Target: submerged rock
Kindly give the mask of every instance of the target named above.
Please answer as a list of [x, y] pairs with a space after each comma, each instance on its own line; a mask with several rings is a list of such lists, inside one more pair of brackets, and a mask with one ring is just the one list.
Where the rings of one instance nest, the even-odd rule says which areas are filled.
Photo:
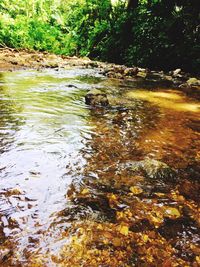
[[[93, 215], [97, 215], [98, 217], [108, 221], [115, 221], [116, 216], [116, 212], [111, 206], [110, 208], [109, 199], [107, 196], [104, 192], [99, 192], [95, 190], [93, 190], [85, 185], [85, 187], [81, 187], [78, 183], [72, 183], [67, 193], [67, 196], [70, 201], [79, 209], [75, 214], [74, 212], [74, 219], [81, 216], [83, 219], [85, 215], [87, 218], [89, 214], [92, 215], [91, 212], [93, 212]], [[64, 213], [66, 217], [71, 215], [71, 211], [67, 212], [67, 208]], [[81, 214], [78, 215], [77, 212]]]
[[85, 97], [85, 102], [87, 105], [96, 106], [108, 106], [109, 104], [109, 102], [106, 94], [101, 92], [100, 90], [94, 89], [90, 91], [89, 91]]
[[152, 159], [145, 159], [141, 161], [136, 161], [131, 163], [131, 167], [132, 171], [137, 172], [143, 172], [147, 178], [154, 180], [169, 181], [174, 181], [174, 180], [176, 176], [176, 171], [170, 167], [166, 164], [160, 161]]

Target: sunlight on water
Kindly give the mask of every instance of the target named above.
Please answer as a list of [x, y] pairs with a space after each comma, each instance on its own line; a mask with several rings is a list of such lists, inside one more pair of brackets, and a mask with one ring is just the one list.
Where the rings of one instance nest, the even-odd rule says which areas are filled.
[[139, 99], [151, 102], [156, 105], [157, 105], [163, 108], [172, 109], [179, 111], [200, 112], [200, 107], [199, 103], [192, 102], [191, 100], [186, 99], [184, 95], [179, 92], [173, 90], [173, 91], [168, 90], [167, 92], [165, 91], [161, 91], [155, 92], [151, 91], [139, 90], [135, 90], [127, 93], [127, 98]]

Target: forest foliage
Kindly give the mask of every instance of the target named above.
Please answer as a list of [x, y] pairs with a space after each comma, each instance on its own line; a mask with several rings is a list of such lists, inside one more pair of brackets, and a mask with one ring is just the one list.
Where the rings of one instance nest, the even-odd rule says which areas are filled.
[[189, 71], [198, 71], [200, 66], [200, 23], [199, 0], [183, 1], [185, 0], [133, 0], [125, 1], [97, 0], [1, 0], [0, 5], [0, 46], [6, 46], [16, 48], [22, 48], [53, 52], [57, 54], [85, 56], [101, 60], [125, 64], [130, 66], [135, 65], [152, 68], [161, 69], [173, 69], [179, 67]]

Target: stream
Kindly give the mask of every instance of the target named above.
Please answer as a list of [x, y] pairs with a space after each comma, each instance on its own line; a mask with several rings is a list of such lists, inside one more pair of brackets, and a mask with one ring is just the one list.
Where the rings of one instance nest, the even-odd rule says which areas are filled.
[[[0, 72], [0, 255], [0, 266], [101, 266], [105, 267], [146, 266], [200, 266], [200, 216], [199, 212], [200, 194], [200, 102], [188, 92], [187, 94], [153, 76], [146, 79], [126, 80], [109, 79], [100, 74], [97, 69], [75, 68], [64, 70], [27, 70], [11, 72]], [[108, 95], [110, 106], [94, 108], [86, 105], [84, 99], [87, 92], [92, 89], [98, 89]]]

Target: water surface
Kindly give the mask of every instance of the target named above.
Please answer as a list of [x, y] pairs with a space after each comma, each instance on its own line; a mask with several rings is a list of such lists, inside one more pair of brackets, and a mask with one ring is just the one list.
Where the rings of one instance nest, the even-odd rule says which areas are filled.
[[[190, 264], [198, 262], [199, 234], [199, 220], [197, 208], [199, 203], [200, 137], [200, 102], [180, 91], [155, 81], [137, 82], [129, 82], [106, 79], [95, 70], [80, 69], [76, 68], [62, 71], [25, 71], [0, 73], [0, 177], [1, 181], [0, 196], [0, 209], [1, 227], [0, 225], [1, 266], [89, 266], [83, 255], [72, 264], [69, 255], [58, 262], [55, 258], [71, 238], [63, 233], [67, 231], [74, 233], [72, 222], [110, 223], [114, 226], [121, 223], [115, 212], [131, 212], [130, 219], [125, 221], [126, 225], [133, 232], [143, 232], [147, 235], [150, 228], [146, 229], [141, 221], [148, 220], [154, 232], [166, 240], [177, 251], [172, 253], [176, 259]], [[130, 170], [130, 165], [147, 159], [163, 162], [176, 171], [177, 177], [172, 181], [148, 180], [142, 172], [137, 175]], [[84, 96], [91, 88], [97, 88], [108, 94], [111, 106], [107, 108], [92, 108], [85, 105]], [[178, 218], [167, 218], [157, 207], [172, 207], [180, 211], [180, 216], [176, 214]], [[143, 266], [143, 260], [138, 255], [132, 263], [128, 262], [126, 266]], [[110, 194], [117, 195], [121, 204], [117, 206], [110, 203]], [[95, 262], [90, 266], [118, 266], [117, 263], [102, 265], [103, 260], [99, 263]], [[130, 200], [130, 188], [134, 188], [134, 199]], [[171, 198], [176, 189], [179, 200]], [[174, 231], [170, 230], [174, 222], [177, 226]], [[136, 191], [138, 186], [142, 193]], [[42, 260], [35, 262], [35, 258]], [[192, 248], [187, 245], [193, 244]], [[124, 237], [122, 232], [120, 238]]]

